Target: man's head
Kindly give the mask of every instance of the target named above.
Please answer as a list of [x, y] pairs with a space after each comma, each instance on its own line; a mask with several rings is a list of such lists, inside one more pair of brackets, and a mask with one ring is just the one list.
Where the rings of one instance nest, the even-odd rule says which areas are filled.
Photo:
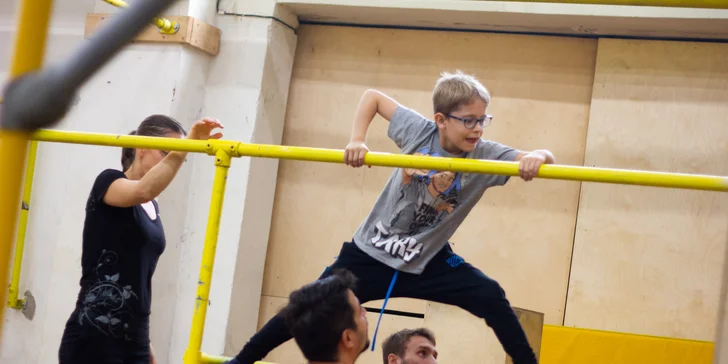
[[492, 116], [486, 114], [486, 110], [490, 103], [491, 99], [489, 91], [473, 76], [458, 71], [454, 74], [443, 73], [436, 83], [433, 93], [434, 118], [440, 131], [441, 139], [441, 144], [446, 151], [455, 154], [472, 151], [478, 143], [485, 127], [489, 125]]
[[436, 364], [438, 354], [436, 348], [436, 343], [434, 334], [429, 330], [425, 328], [420, 328], [416, 329], [408, 329], [402, 330], [388, 337], [382, 344], [383, 360], [383, 364]]
[[297, 344], [308, 361], [313, 362], [352, 362], [369, 346], [368, 327], [366, 312], [353, 292], [355, 281], [353, 274], [345, 270], [334, 271], [331, 276], [306, 285], [290, 294], [288, 305], [282, 309], [281, 314]]

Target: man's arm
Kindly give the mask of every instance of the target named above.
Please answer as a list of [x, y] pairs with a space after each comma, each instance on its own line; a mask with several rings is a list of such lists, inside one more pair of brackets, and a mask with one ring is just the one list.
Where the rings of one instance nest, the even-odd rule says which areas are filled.
[[515, 162], [519, 162], [519, 173], [522, 179], [529, 181], [536, 177], [542, 164], [555, 164], [555, 159], [552, 153], [547, 150], [535, 150], [528, 152], [523, 151], [518, 153], [515, 158]]
[[363, 94], [356, 111], [349, 144], [345, 147], [345, 164], [355, 167], [359, 167], [363, 165], [364, 158], [368, 150], [365, 144], [368, 129], [375, 116], [378, 114], [389, 122], [392, 118], [399, 105], [398, 102], [381, 92], [371, 89], [367, 89]]

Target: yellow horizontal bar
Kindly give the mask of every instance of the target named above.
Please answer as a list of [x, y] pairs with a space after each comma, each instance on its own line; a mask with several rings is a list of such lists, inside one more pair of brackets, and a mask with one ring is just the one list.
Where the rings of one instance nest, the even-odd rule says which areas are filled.
[[[629, 170], [557, 165], [542, 165], [538, 174], [539, 178], [638, 185], [660, 187], [720, 191], [728, 191], [728, 177]], [[368, 152], [363, 163], [368, 165], [435, 170], [518, 176], [518, 163], [487, 160], [477, 160], [458, 158], [445, 158]], [[269, 145], [241, 144], [238, 150], [241, 156], [246, 156], [314, 161], [322, 162], [343, 163], [344, 157], [344, 150], [337, 150]]]
[[500, 0], [503, 1], [530, 2], [549, 3], [587, 4], [588, 5], [605, 5], [628, 6], [643, 6], [666, 7], [706, 8], [715, 9], [728, 9], [728, 1], [724, 0]]
[[[230, 360], [232, 358], [226, 358], [228, 357], [210, 355], [205, 353], [201, 353], [201, 357], [200, 362], [203, 364], [221, 364], [225, 362]], [[263, 362], [256, 362], [256, 364], [261, 363]]]
[[179, 151], [199, 153], [207, 153], [208, 147], [212, 141], [204, 141], [172, 138], [140, 136], [79, 132], [72, 132], [53, 130], [40, 130], [31, 134], [31, 139], [46, 142], [54, 142], [76, 144], [109, 146], [164, 150], [173, 151]]
[[[204, 364], [221, 364], [232, 359], [232, 358], [227, 357], [210, 355], [205, 353], [201, 353], [201, 363]], [[253, 364], [273, 364], [275, 363], [261, 361], [257, 361]]]
[[[97, 145], [172, 150], [213, 154], [216, 146], [237, 144], [240, 156], [258, 157], [336, 163], [344, 163], [344, 150], [257, 144], [247, 144], [235, 141], [224, 140], [198, 141], [182, 139], [160, 138], [138, 136], [45, 130], [41, 130], [32, 134], [32, 139], [42, 141]], [[538, 178], [622, 184], [687, 189], [718, 191], [728, 191], [728, 177], [706, 175], [671, 173], [559, 165], [543, 165], [538, 174]], [[405, 155], [375, 152], [368, 152], [365, 158], [365, 165], [436, 170], [518, 176], [518, 163], [499, 161]], [[213, 150], [207, 149], [208, 144]]]

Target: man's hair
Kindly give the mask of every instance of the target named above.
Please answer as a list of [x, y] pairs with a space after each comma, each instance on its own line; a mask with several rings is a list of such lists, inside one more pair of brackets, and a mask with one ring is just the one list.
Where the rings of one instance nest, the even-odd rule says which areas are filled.
[[312, 361], [334, 362], [338, 360], [338, 344], [345, 329], [356, 330], [356, 324], [353, 317], [354, 311], [348, 297], [348, 290], [354, 290], [356, 279], [352, 273], [346, 270], [336, 270], [329, 276], [306, 285], [292, 292], [289, 297], [289, 303], [279, 312], [306, 359]]
[[394, 354], [401, 358], [405, 357], [405, 352], [406, 346], [410, 339], [417, 336], [423, 337], [428, 340], [434, 345], [436, 345], [435, 334], [427, 328], [417, 328], [415, 329], [405, 329], [397, 332], [388, 337], [382, 344], [383, 362], [384, 364], [388, 364], [388, 358], [389, 354]]
[[490, 104], [491, 98], [490, 93], [482, 83], [474, 76], [466, 74], [458, 70], [454, 74], [443, 72], [435, 85], [433, 92], [433, 103], [434, 113], [441, 113], [445, 115], [449, 114], [456, 110], [460, 107], [471, 103], [476, 99], [480, 99], [485, 103], [486, 107]]

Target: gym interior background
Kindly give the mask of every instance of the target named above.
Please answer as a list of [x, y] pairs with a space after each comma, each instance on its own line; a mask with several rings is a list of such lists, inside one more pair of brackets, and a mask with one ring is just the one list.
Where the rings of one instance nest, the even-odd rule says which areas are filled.
[[[463, 1], [221, 0], [178, 1], [162, 15], [194, 17], [220, 29], [219, 54], [212, 55], [185, 44], [138, 41], [128, 47], [83, 87], [72, 110], [55, 129], [126, 134], [150, 113], [167, 113], [188, 125], [200, 116], [214, 116], [226, 125], [226, 139], [262, 143], [341, 149], [347, 144], [354, 110], [365, 89], [378, 88], [425, 115], [431, 115], [431, 90], [440, 72], [460, 70], [475, 74], [492, 92], [492, 121], [484, 136], [521, 149], [548, 148], [561, 164], [728, 176], [728, 61], [728, 10], [662, 7]], [[728, 223], [728, 197], [725, 193], [537, 179], [527, 184], [515, 177], [507, 186], [489, 190], [452, 240], [456, 252], [501, 283], [514, 306], [542, 313], [545, 325], [614, 332], [625, 339], [650, 336], [663, 342], [693, 343], [710, 352], [716, 334]], [[232, 355], [285, 303], [288, 292], [316, 278], [367, 214], [392, 169], [380, 167], [353, 169], [338, 164], [241, 158], [230, 169], [203, 345], [204, 353]], [[40, 143], [19, 290], [30, 292], [37, 304], [31, 321], [18, 310], [6, 308], [0, 363], [54, 363], [63, 327], [77, 297], [85, 199], [98, 171], [119, 165], [119, 148]], [[154, 279], [152, 339], [160, 363], [179, 363], [187, 345], [214, 166], [206, 155], [189, 154], [187, 165], [159, 200], [168, 243]], [[436, 332], [442, 362], [505, 363], [505, 355], [488, 326], [464, 311], [439, 303], [395, 298], [388, 305], [377, 341], [403, 327], [427, 326]], [[46, 64], [66, 56], [85, 40], [93, 18], [120, 10], [98, 0], [56, 0], [46, 51]], [[0, 83], [6, 82], [15, 29], [17, 1], [0, 3]], [[397, 152], [386, 136], [386, 122], [378, 117], [369, 132], [368, 145], [374, 151]], [[303, 362], [292, 341], [273, 351], [267, 360], [282, 364]], [[379, 352], [363, 354], [362, 363], [381, 361]], [[378, 312], [369, 313], [372, 332]], [[364, 305], [378, 311], [381, 301]], [[541, 351], [551, 350], [543, 341]]]

